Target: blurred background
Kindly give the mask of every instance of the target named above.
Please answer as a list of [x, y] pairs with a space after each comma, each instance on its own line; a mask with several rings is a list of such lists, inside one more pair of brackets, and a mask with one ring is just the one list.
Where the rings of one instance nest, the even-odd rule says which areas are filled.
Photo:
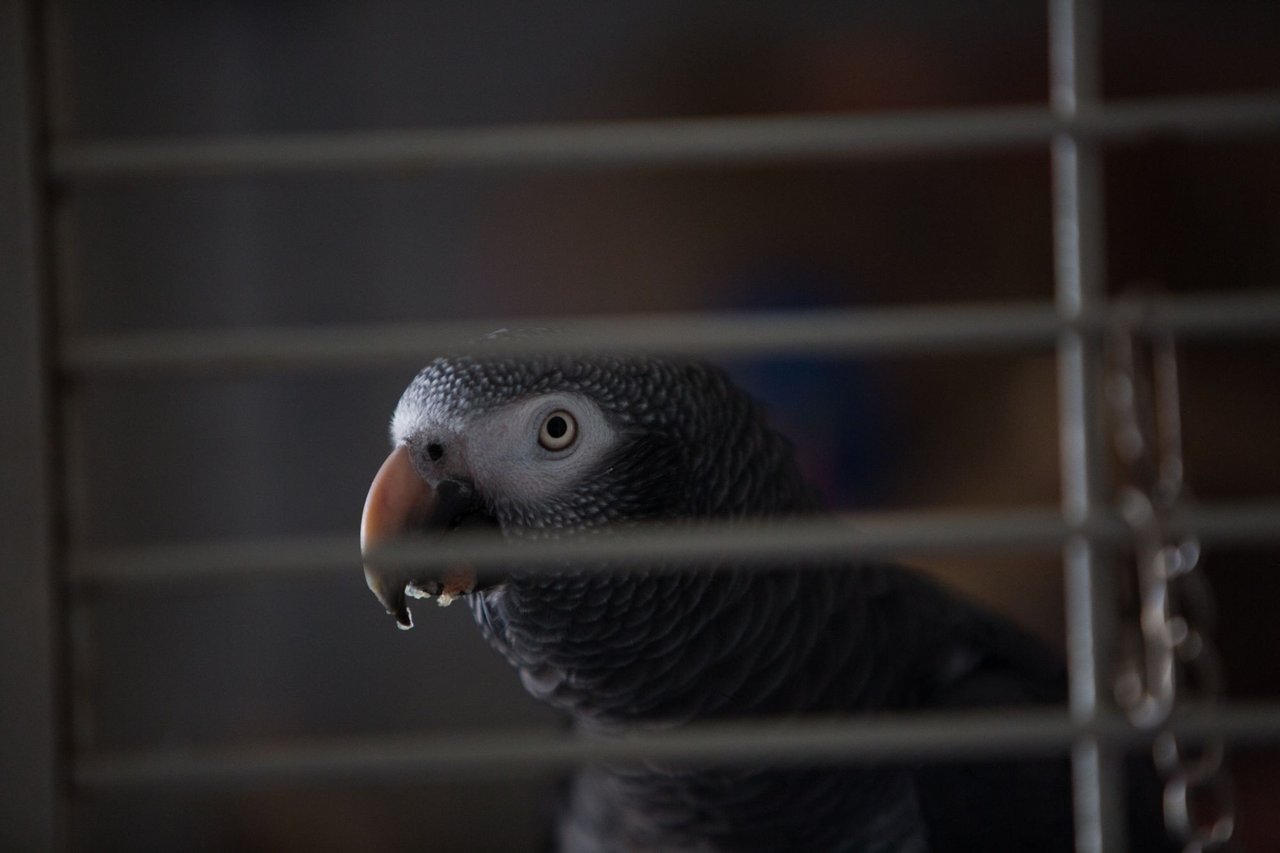
[[[165, 179], [77, 184], [57, 199], [70, 244], [58, 308], [63, 334], [666, 311], [896, 305], [1052, 298], [1051, 180], [1048, 150], [1026, 150], [859, 159], [836, 165], [447, 169], [433, 172]], [[782, 113], [851, 112], [1045, 103], [1047, 16], [1043, 3], [915, 0], [720, 3], [661, 0], [472, 3], [118, 2], [63, 1], [49, 15], [61, 34], [58, 134], [77, 140]], [[76, 692], [75, 738], [86, 751], [383, 733], [445, 732], [503, 725], [559, 726], [483, 644], [463, 607], [421, 613], [414, 632], [396, 632], [353, 565], [349, 578], [148, 587], [142, 595], [96, 594], [81, 616], [92, 675]], [[90, 547], [355, 531], [366, 488], [387, 450], [387, 419], [412, 370], [243, 379], [148, 378], [99, 380], [74, 389], [83, 432], [70, 533]], [[726, 364], [763, 400], [834, 507], [857, 509], [1050, 507], [1059, 501], [1056, 369], [1048, 353]], [[503, 781], [95, 794], [74, 800], [72, 846], [79, 850], [524, 850], [541, 843], [553, 779], [527, 775]], [[1107, 271], [1114, 292], [1151, 281], [1172, 292], [1221, 292], [1280, 286], [1280, 135], [1195, 142], [1170, 134], [1110, 147], [1106, 160]], [[1280, 4], [1266, 0], [1135, 0], [1102, 4], [1103, 93], [1107, 99], [1280, 91]], [[1280, 345], [1250, 341], [1183, 348], [1187, 481], [1206, 502], [1280, 495]], [[1278, 550], [1212, 550], [1205, 563], [1218, 592], [1230, 696], [1280, 698], [1280, 622], [1269, 612], [1280, 591]], [[1061, 565], [1054, 559], [933, 560], [928, 568], [1062, 645]], [[1266, 803], [1280, 787], [1273, 753], [1249, 749], [1235, 756], [1245, 836], [1265, 850], [1280, 838]]]

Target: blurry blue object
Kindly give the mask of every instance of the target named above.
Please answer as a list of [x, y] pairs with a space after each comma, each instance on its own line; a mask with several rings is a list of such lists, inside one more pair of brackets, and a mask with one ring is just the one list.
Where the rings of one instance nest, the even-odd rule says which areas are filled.
[[[794, 442], [798, 459], [809, 481], [818, 487], [831, 507], [855, 508], [883, 503], [898, 466], [899, 408], [887, 382], [885, 369], [877, 362], [847, 358], [777, 357], [734, 361], [725, 365], [735, 380], [766, 405], [771, 424]], [[740, 279], [729, 283], [721, 307], [734, 310], [765, 310], [777, 313], [839, 305], [843, 307], [856, 300], [856, 288], [801, 262], [776, 262], [757, 266]]]

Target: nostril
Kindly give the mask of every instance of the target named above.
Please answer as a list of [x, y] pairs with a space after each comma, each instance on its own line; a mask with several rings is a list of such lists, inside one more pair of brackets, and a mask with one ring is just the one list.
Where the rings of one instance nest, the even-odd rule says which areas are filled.
[[427, 454], [431, 461], [439, 461], [444, 454], [444, 448], [438, 443], [429, 443], [426, 448]]

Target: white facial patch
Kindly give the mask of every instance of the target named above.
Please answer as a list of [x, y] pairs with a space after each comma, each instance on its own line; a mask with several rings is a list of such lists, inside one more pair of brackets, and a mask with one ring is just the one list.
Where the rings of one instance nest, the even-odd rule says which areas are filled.
[[[535, 502], [568, 490], [582, 477], [596, 468], [618, 441], [615, 431], [598, 408], [587, 398], [572, 394], [555, 393], [522, 400], [491, 411], [465, 426], [467, 463], [481, 491], [504, 495], [516, 502]], [[551, 416], [572, 418], [576, 432], [573, 442], [562, 449], [550, 450], [538, 441], [545, 422]]]

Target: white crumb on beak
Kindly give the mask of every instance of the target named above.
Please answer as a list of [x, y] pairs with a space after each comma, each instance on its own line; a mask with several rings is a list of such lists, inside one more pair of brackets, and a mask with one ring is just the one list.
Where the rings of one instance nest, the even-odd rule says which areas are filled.
[[431, 594], [411, 583], [405, 585], [405, 594], [411, 598], [420, 599], [429, 599]]
[[456, 597], [448, 593], [442, 593], [438, 596], [437, 603], [440, 607], [446, 607], [450, 605]]

